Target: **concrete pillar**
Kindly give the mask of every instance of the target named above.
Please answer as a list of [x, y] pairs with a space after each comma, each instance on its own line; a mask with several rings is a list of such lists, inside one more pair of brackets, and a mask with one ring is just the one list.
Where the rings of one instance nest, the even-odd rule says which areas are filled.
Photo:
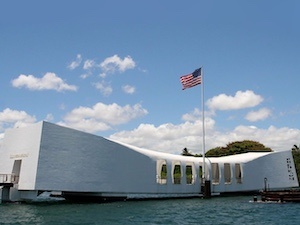
[[10, 187], [8, 186], [4, 186], [0, 189], [1, 195], [0, 193], [0, 198], [1, 202], [6, 202], [10, 201]]

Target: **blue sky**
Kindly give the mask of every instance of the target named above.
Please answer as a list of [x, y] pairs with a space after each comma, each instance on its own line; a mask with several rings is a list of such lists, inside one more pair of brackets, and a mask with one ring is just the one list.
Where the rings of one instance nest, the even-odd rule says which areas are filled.
[[183, 91], [179, 78], [202, 66], [204, 79], [205, 105], [206, 149], [225, 145], [230, 142], [248, 139], [258, 141], [275, 150], [285, 150], [300, 142], [300, 111], [299, 92], [300, 56], [299, 1], [259, 1], [221, 0], [204, 1], [200, 0], [182, 1], [118, 1], [114, 0], [104, 1], [17, 1], [1, 1], [0, 14], [0, 90], [0, 146], [3, 142], [5, 129], [23, 126], [43, 120], [95, 134], [153, 150], [180, 154], [184, 147], [195, 153], [202, 153], [201, 84]]

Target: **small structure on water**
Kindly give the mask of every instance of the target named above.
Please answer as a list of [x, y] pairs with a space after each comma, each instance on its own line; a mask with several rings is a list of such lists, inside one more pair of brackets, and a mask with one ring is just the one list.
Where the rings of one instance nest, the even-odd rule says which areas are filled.
[[274, 188], [286, 188], [295, 187], [299, 185], [292, 155], [290, 151], [251, 153], [205, 159], [189, 156], [176, 155], [140, 148], [69, 128], [42, 121], [24, 128], [7, 129], [0, 151], [0, 200], [5, 201], [28, 201], [35, 200], [42, 192], [50, 192], [61, 193], [66, 199], [111, 200], [129, 199], [199, 197], [203, 197], [202, 178], [202, 171], [205, 166], [205, 180], [208, 181], [210, 194], [257, 192], [264, 187], [264, 178], [268, 178], [268, 186]]
[[269, 201], [282, 202], [300, 202], [300, 191], [298, 190], [274, 190], [272, 191], [261, 191], [261, 200], [264, 201]]

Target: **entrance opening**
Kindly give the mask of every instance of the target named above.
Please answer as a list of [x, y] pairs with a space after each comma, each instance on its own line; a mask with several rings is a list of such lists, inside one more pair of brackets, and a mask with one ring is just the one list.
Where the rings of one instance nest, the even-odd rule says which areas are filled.
[[19, 181], [20, 172], [22, 160], [15, 160], [14, 163], [12, 172], [11, 181], [11, 182], [16, 183], [20, 182]]

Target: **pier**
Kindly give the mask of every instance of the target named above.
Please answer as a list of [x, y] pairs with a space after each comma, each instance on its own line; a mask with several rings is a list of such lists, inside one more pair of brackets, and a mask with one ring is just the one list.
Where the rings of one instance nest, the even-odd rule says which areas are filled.
[[6, 202], [10, 201], [10, 188], [13, 187], [14, 184], [18, 182], [18, 176], [17, 176], [13, 174], [0, 174], [0, 203], [2, 202]]

